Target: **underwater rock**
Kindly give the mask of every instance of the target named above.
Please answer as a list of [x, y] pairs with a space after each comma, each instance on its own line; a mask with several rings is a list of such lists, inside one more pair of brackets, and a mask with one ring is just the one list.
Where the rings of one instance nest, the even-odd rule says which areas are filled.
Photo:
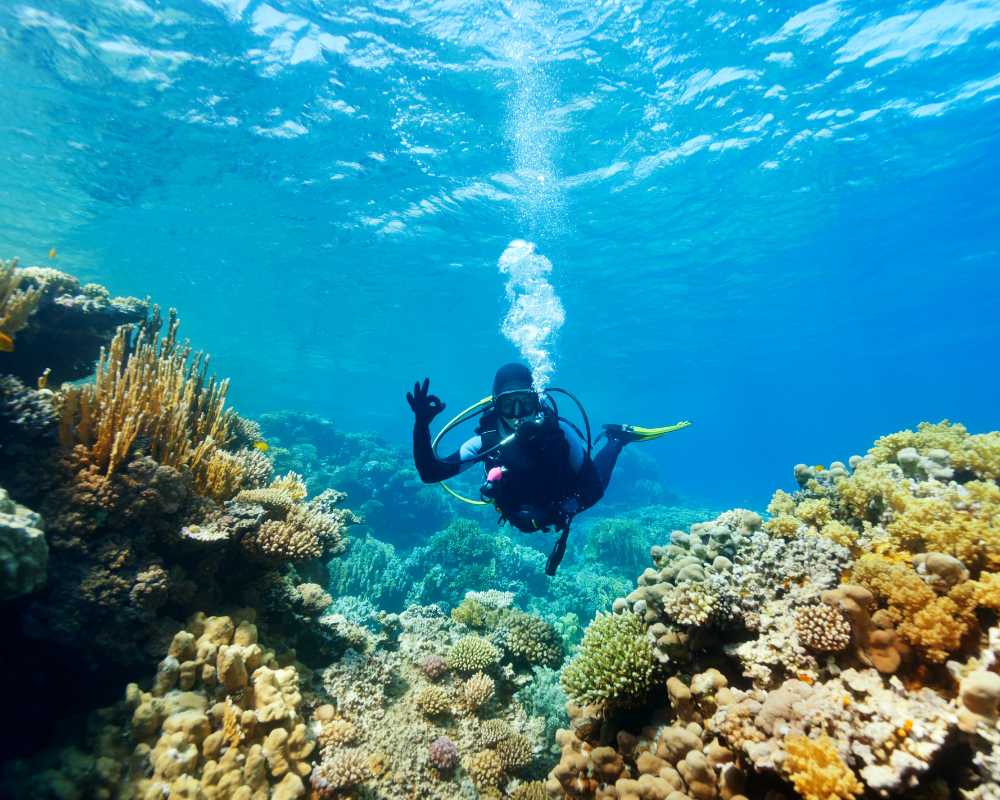
[[4, 489], [0, 486], [0, 602], [39, 590], [46, 582], [49, 549], [42, 528], [40, 515], [23, 506], [13, 502]]
[[17, 335], [14, 352], [4, 354], [3, 371], [33, 385], [46, 368], [50, 371], [48, 379], [53, 385], [82, 378], [90, 373], [102, 347], [108, 344], [120, 325], [138, 322], [146, 318], [148, 307], [147, 302], [131, 297], [112, 297], [105, 288], [96, 284], [81, 285], [77, 279], [66, 273], [47, 267], [14, 267], [15, 271], [21, 275], [21, 288], [40, 291], [38, 305], [28, 319], [27, 324]]

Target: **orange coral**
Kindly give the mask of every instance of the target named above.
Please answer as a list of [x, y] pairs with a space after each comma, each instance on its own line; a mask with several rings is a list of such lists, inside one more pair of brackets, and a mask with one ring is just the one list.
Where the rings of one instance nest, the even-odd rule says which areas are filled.
[[787, 756], [784, 763], [784, 768], [798, 793], [806, 800], [849, 800], [861, 794], [865, 788], [841, 758], [832, 739], [826, 736], [811, 740], [803, 736], [790, 736], [785, 739], [784, 746]]

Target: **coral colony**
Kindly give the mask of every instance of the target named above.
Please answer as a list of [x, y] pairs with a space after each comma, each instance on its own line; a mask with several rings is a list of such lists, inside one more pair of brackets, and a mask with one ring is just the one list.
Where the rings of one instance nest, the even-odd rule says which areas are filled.
[[227, 384], [208, 374], [208, 359], [180, 339], [177, 317], [57, 271], [2, 262], [0, 272], [0, 594], [6, 638], [4, 676], [26, 689], [7, 709], [22, 737], [5, 750], [0, 793], [12, 797], [246, 800], [309, 798], [620, 798], [624, 800], [849, 800], [853, 798], [1000, 799], [1000, 432], [975, 434], [947, 421], [883, 436], [866, 454], [824, 467], [795, 466], [796, 492], [776, 491], [765, 513], [739, 509], [704, 515], [660, 505], [596, 521], [554, 582], [542, 576], [543, 554], [521, 540], [458, 518], [415, 481], [405, 453], [371, 436], [340, 433], [326, 420], [295, 413], [268, 415], [259, 426], [226, 406]]

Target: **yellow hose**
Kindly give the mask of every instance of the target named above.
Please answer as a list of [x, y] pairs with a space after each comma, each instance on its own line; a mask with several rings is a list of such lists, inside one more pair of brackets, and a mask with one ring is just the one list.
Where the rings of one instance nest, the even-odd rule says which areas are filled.
[[[487, 406], [492, 403], [492, 396], [486, 396], [461, 412], [450, 420], [435, 437], [432, 442], [432, 450], [437, 457], [437, 448], [441, 440], [448, 432], [480, 412]], [[489, 501], [478, 500], [466, 497], [450, 487], [442, 480], [438, 485], [448, 493], [457, 499], [471, 505], [491, 505]]]

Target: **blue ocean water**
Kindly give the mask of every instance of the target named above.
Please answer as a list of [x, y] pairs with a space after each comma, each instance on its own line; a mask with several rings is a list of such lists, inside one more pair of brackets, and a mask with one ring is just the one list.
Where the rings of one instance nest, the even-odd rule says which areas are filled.
[[455, 412], [487, 393], [495, 367], [529, 349], [538, 369], [581, 396], [594, 420], [660, 424], [691, 418], [696, 425], [646, 448], [661, 463], [666, 484], [697, 503], [762, 507], [775, 486], [790, 484], [792, 464], [845, 460], [884, 433], [947, 417], [979, 430], [996, 428], [1000, 230], [1000, 1], [888, 2], [431, 2], [6, 0], [0, 7], [0, 255], [53, 266], [180, 310], [184, 332], [232, 382], [231, 400], [246, 415], [289, 408], [326, 414], [347, 430], [374, 430], [406, 447], [412, 418], [402, 395], [424, 375]]

